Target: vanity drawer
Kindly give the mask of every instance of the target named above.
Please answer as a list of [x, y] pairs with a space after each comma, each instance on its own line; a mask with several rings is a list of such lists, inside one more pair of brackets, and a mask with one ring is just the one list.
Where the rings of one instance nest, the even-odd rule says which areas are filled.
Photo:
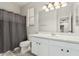
[[59, 45], [63, 46], [67, 44], [66, 43], [58, 40], [52, 39], [51, 39], [48, 41], [49, 45]]
[[49, 40], [48, 43], [50, 45], [54, 45], [65, 46], [66, 47], [79, 49], [79, 44], [70, 42], [61, 41]]

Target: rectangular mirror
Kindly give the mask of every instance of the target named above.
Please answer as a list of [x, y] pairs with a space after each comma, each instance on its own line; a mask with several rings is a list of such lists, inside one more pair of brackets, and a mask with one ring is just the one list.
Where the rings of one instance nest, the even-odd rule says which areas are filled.
[[72, 31], [71, 26], [71, 22], [72, 10], [72, 6], [71, 8], [72, 4], [71, 3], [67, 3], [69, 4], [65, 7], [53, 10], [52, 10], [48, 12], [46, 12], [43, 10], [39, 12], [39, 29], [40, 31], [49, 32], [53, 32], [51, 33], [56, 32], [60, 32], [67, 33]]

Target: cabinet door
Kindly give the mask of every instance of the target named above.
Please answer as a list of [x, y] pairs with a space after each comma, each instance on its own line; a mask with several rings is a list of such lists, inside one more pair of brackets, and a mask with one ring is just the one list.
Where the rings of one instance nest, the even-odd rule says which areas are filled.
[[48, 56], [48, 39], [40, 38], [39, 39], [39, 52], [40, 50], [39, 55], [42, 56]]
[[32, 48], [31, 52], [36, 55], [39, 55], [39, 46], [37, 42], [32, 42]]
[[39, 44], [39, 55], [42, 56], [48, 56], [48, 45], [40, 43]]
[[48, 51], [49, 56], [61, 56], [65, 55], [64, 50], [63, 48], [65, 47], [59, 46], [55, 45], [57, 46], [53, 45], [50, 45], [49, 47], [49, 51], [48, 49], [49, 53]]

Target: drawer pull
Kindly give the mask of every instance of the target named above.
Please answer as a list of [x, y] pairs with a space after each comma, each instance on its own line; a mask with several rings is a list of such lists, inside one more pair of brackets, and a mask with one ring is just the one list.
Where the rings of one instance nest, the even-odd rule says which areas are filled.
[[63, 49], [60, 50], [63, 51]]
[[40, 46], [40, 43], [39, 44]]
[[69, 52], [69, 50], [66, 51]]

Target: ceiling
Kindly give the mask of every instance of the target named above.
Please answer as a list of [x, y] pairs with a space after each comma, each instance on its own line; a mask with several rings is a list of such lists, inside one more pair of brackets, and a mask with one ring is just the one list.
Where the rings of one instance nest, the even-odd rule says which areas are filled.
[[[14, 2], [15, 4], [21, 7], [27, 5], [31, 3], [31, 4], [33, 3], [31, 2]], [[43, 3], [42, 1], [41, 4], [46, 4], [49, 2], [45, 2]], [[34, 3], [32, 4], [36, 4], [36, 5], [40, 4], [40, 3]], [[75, 4], [79, 4], [79, 3], [77, 3]]]
[[20, 6], [23, 6], [30, 3], [31, 2], [13, 2], [16, 4]]

